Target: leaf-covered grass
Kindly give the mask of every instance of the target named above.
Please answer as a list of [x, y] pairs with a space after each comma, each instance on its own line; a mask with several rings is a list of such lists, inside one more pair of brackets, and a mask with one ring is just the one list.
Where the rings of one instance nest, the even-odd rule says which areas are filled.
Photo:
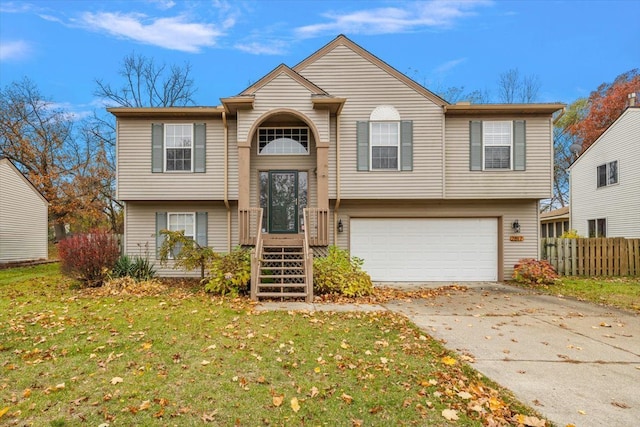
[[640, 277], [597, 277], [589, 278], [567, 277], [561, 277], [560, 283], [544, 286], [535, 286], [535, 289], [554, 295], [560, 294], [600, 304], [603, 304], [633, 311], [640, 312]]
[[510, 395], [476, 373], [401, 316], [388, 313], [257, 312], [247, 299], [222, 299], [184, 288], [169, 290], [157, 296], [98, 296], [90, 291], [73, 289], [72, 282], [61, 277], [55, 265], [0, 271], [0, 422], [9, 425], [73, 426], [78, 425], [230, 425], [255, 426], [326, 425], [330, 426], [449, 425], [481, 426], [491, 418], [514, 425], [532, 413], [513, 400]]
[[562, 276], [557, 283], [550, 285], [529, 285], [512, 282], [515, 285], [530, 288], [551, 295], [559, 295], [572, 297], [577, 299], [633, 311], [640, 312], [640, 278], [636, 277], [593, 277], [589, 278]]

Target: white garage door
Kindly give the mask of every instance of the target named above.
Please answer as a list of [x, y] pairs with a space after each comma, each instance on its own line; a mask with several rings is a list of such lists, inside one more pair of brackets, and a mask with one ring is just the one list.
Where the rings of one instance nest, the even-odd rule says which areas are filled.
[[440, 218], [418, 219], [352, 218], [350, 222], [350, 247], [352, 255], [364, 259], [364, 268], [371, 276], [373, 281], [497, 281], [498, 258], [497, 220], [489, 218]]

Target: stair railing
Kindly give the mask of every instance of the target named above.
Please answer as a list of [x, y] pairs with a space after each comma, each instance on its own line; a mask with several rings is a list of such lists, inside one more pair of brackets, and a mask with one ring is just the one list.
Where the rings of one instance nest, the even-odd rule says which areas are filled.
[[257, 208], [258, 212], [256, 221], [257, 227], [255, 242], [255, 246], [251, 251], [251, 300], [257, 300], [257, 293], [261, 266], [261, 262], [263, 246], [262, 226], [263, 214], [263, 208]]
[[[304, 230], [303, 249], [305, 269], [305, 278], [307, 291], [306, 292], [306, 302], [311, 303], [313, 302], [313, 250], [309, 246], [309, 227], [305, 225]], [[303, 210], [304, 222], [305, 224], [309, 224], [309, 208], [304, 208]]]

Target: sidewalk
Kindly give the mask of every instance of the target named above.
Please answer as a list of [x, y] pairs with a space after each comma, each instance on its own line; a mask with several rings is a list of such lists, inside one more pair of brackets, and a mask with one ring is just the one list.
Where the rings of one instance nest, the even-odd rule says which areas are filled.
[[440, 340], [450, 349], [473, 358], [472, 367], [515, 393], [518, 399], [534, 408], [560, 427], [573, 423], [576, 427], [625, 426], [637, 425], [640, 418], [640, 316], [631, 313], [573, 300], [537, 294], [526, 290], [496, 283], [469, 283], [467, 292], [455, 292], [432, 299], [407, 302], [392, 302], [381, 305], [356, 305], [289, 303], [262, 303], [259, 309], [345, 311], [364, 310], [368, 311], [385, 309], [404, 314], [431, 336]]

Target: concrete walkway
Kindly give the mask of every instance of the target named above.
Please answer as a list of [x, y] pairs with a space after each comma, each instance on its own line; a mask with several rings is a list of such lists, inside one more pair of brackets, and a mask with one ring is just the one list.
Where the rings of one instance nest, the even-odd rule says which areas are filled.
[[560, 427], [573, 423], [576, 427], [625, 426], [640, 426], [640, 316], [631, 313], [564, 298], [542, 295], [518, 288], [494, 283], [465, 284], [469, 289], [465, 292], [453, 292], [435, 299], [391, 302], [382, 306], [290, 303], [262, 303], [258, 309], [315, 310], [343, 311], [362, 310], [390, 310], [405, 315], [431, 336], [442, 341], [449, 349], [473, 358], [472, 367], [515, 393], [518, 399], [534, 408]]

